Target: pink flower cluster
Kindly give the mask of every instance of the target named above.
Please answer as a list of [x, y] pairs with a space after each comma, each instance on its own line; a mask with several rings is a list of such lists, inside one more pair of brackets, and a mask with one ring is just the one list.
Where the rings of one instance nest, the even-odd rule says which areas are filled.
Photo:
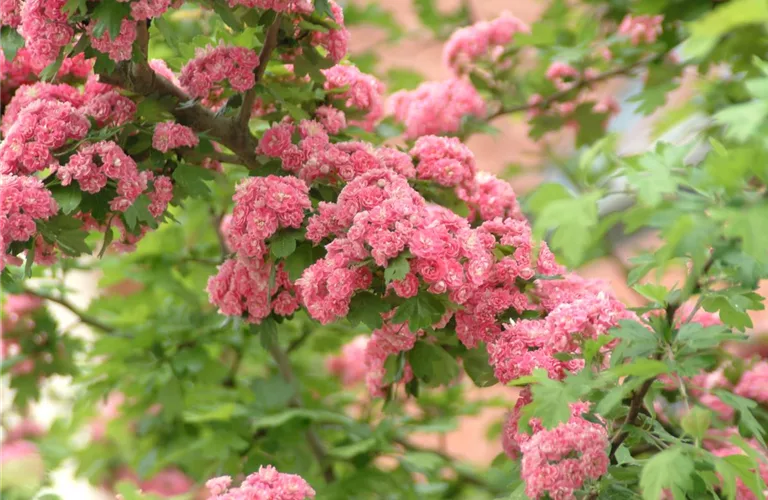
[[442, 186], [451, 187], [458, 187], [468, 190], [473, 188], [476, 172], [475, 162], [473, 152], [457, 138], [450, 138], [435, 136], [423, 136], [418, 138], [410, 152], [417, 162], [416, 171], [417, 179], [430, 180]]
[[79, 147], [77, 152], [70, 157], [67, 164], [53, 169], [58, 177], [66, 187], [75, 179], [83, 191], [90, 193], [96, 193], [102, 190], [107, 184], [109, 178], [117, 182], [117, 196], [110, 201], [110, 209], [114, 211], [125, 212], [133, 203], [147, 188], [148, 171], [139, 172], [135, 161], [122, 150], [119, 145], [112, 141], [102, 141], [94, 144], [84, 144]]
[[365, 380], [368, 370], [365, 360], [366, 347], [369, 342], [369, 336], [361, 335], [356, 337], [350, 342], [343, 346], [339, 355], [329, 357], [326, 361], [326, 366], [329, 372], [339, 377], [345, 386], [350, 386]]
[[155, 128], [152, 139], [152, 147], [155, 149], [164, 153], [176, 148], [185, 147], [193, 148], [199, 144], [199, 139], [193, 130], [186, 126], [170, 121], [158, 123]]
[[497, 18], [491, 21], [482, 21], [455, 31], [446, 43], [443, 49], [443, 58], [444, 64], [453, 70], [457, 74], [465, 71], [471, 67], [472, 63], [481, 58], [492, 54], [495, 50], [511, 43], [516, 33], [530, 33], [530, 27], [508, 12], [504, 12]]
[[764, 405], [768, 405], [768, 361], [760, 361], [754, 365], [744, 373], [734, 389], [734, 393], [740, 396], [752, 399]]
[[353, 65], [337, 65], [322, 71], [326, 79], [324, 86], [325, 91], [334, 91], [338, 89], [347, 88], [345, 90], [331, 95], [343, 101], [346, 106], [364, 114], [363, 119], [352, 119], [348, 120], [350, 124], [359, 126], [370, 131], [376, 123], [384, 114], [384, 85], [373, 76], [363, 73]]
[[326, 106], [320, 106], [316, 111], [316, 118], [323, 126], [329, 134], [333, 135], [337, 134], [342, 130], [347, 127], [346, 117], [343, 111], [333, 107], [325, 105]]
[[[0, 340], [0, 358], [6, 359], [22, 353], [22, 347], [19, 340], [21, 336], [26, 336], [34, 332], [35, 324], [32, 314], [42, 307], [42, 300], [35, 296], [27, 294], [8, 294], [2, 309], [2, 336]], [[33, 373], [35, 369], [35, 361], [31, 356], [13, 365], [9, 372], [15, 375], [22, 375]], [[27, 434], [38, 435], [37, 428], [27, 421], [21, 426], [16, 428], [16, 436], [9, 434], [6, 439], [11, 441], [25, 437]]]
[[11, 128], [18, 120], [20, 113], [33, 103], [39, 101], [68, 102], [77, 109], [83, 104], [83, 97], [78, 89], [66, 84], [54, 84], [39, 82], [20, 86], [4, 111], [2, 119], [2, 126], [0, 130], [7, 138], [10, 133]]
[[436, 134], [455, 133], [459, 131], [464, 117], [469, 115], [484, 118], [486, 114], [486, 104], [475, 88], [468, 81], [458, 78], [437, 82], [425, 82], [415, 89], [410, 91], [402, 90], [389, 97], [388, 106], [396, 120], [404, 124], [405, 128], [405, 137], [411, 139], [430, 134]]
[[23, 0], [0, 0], [0, 26], [8, 26], [15, 28], [21, 23], [21, 12], [23, 5]]
[[51, 100], [34, 101], [23, 110], [8, 131], [3, 142], [0, 146], [0, 173], [28, 174], [57, 165], [57, 161], [51, 152], [63, 146], [70, 140], [79, 140], [85, 137], [90, 126], [88, 120], [69, 103]]
[[19, 32], [25, 40], [25, 46], [36, 65], [45, 67], [56, 59], [60, 50], [70, 42], [74, 34], [74, 29], [68, 25], [67, 14], [62, 10], [68, 0], [26, 0], [21, 10], [21, 15], [19, 27]]
[[475, 177], [475, 184], [469, 204], [471, 212], [469, 220], [478, 219], [484, 221], [492, 220], [498, 217], [503, 219], [510, 218], [523, 220], [524, 216], [518, 202], [517, 197], [510, 183], [486, 172], [478, 172]]
[[129, 98], [120, 94], [115, 89], [108, 85], [93, 80], [86, 83], [83, 98], [83, 103], [80, 109], [85, 115], [93, 118], [100, 127], [107, 126], [120, 126], [132, 121], [137, 109], [136, 104]]
[[307, 185], [295, 177], [290, 176], [282, 177], [272, 175], [267, 177], [251, 177], [240, 183], [233, 198], [235, 205], [229, 229], [229, 239], [233, 250], [246, 257], [262, 258], [267, 253], [266, 240], [281, 228], [297, 228], [301, 227], [306, 211], [311, 208]]
[[622, 21], [618, 29], [618, 34], [629, 37], [632, 44], [636, 46], [645, 43], [649, 44], [654, 43], [662, 32], [663, 15], [651, 16], [647, 15], [633, 16], [628, 14]]
[[160, 17], [171, 6], [172, 0], [117, 0], [123, 2], [131, 1], [131, 16], [134, 20], [138, 21], [155, 17]]
[[207, 480], [206, 485], [210, 494], [207, 500], [247, 500], [258, 499], [281, 500], [302, 500], [315, 498], [315, 492], [312, 488], [304, 479], [297, 475], [278, 472], [273, 466], [260, 467], [258, 471], [247, 476], [238, 487], [232, 487], [232, 479], [228, 475]]
[[92, 22], [87, 26], [86, 31], [91, 38], [91, 45], [97, 50], [108, 55], [113, 61], [118, 62], [131, 59], [132, 53], [132, 47], [137, 35], [137, 23], [129, 19], [123, 19], [121, 23], [120, 30], [117, 36], [113, 36], [107, 28], [100, 36], [96, 36], [95, 29], [96, 24]]
[[[22, 47], [16, 54], [15, 58], [10, 61], [6, 60], [1, 50], [0, 53], [0, 79], [3, 83], [0, 89], [0, 101], [4, 104], [8, 103], [18, 88], [23, 85], [34, 83], [41, 71], [45, 68], [45, 64], [40, 64], [39, 60], [35, 59], [27, 48]], [[93, 67], [93, 59], [86, 60], [82, 52], [73, 57], [65, 58], [57, 74], [58, 79], [67, 78], [81, 80], [86, 80]]]
[[342, 8], [333, 0], [329, 2], [334, 21], [341, 27], [338, 29], [330, 29], [326, 34], [318, 31], [312, 34], [312, 43], [315, 45], [321, 45], [327, 50], [333, 62], [338, 63], [343, 59], [347, 52], [350, 35], [344, 24], [344, 17]]
[[273, 287], [269, 287], [271, 266], [259, 259], [252, 259], [245, 257], [237, 257], [228, 260], [220, 266], [218, 274], [210, 278], [207, 287], [210, 302], [219, 307], [220, 314], [243, 317], [246, 322], [258, 324], [271, 313], [286, 316], [293, 314], [299, 308], [299, 299], [293, 285], [281, 263], [277, 268]]
[[279, 12], [283, 12], [299, 14], [311, 14], [314, 10], [314, 3], [310, 0], [229, 0], [230, 7], [234, 7], [240, 5], [250, 8], [269, 9]]
[[5, 268], [5, 255], [10, 244], [14, 241], [28, 241], [37, 231], [36, 220], [46, 220], [57, 213], [58, 207], [50, 192], [43, 185], [42, 181], [33, 177], [9, 175], [0, 175], [0, 248], [2, 252], [0, 259], [0, 269]]
[[[407, 323], [395, 324], [386, 321], [381, 328], [373, 331], [365, 349], [364, 363], [367, 371], [365, 378], [369, 393], [375, 397], [385, 397], [387, 385], [383, 382], [386, 374], [385, 362], [388, 357], [412, 349], [420, 332], [413, 333], [409, 329]], [[407, 383], [413, 379], [413, 373], [410, 365], [406, 362], [402, 377], [399, 383]]]
[[608, 435], [604, 426], [584, 419], [581, 415], [589, 411], [589, 403], [578, 402], [571, 404], [571, 418], [552, 429], [545, 429], [537, 419], [528, 422], [534, 434], [530, 435], [521, 432], [517, 429], [521, 411], [531, 400], [529, 390], [524, 390], [504, 428], [505, 451], [516, 459], [521, 453], [521, 476], [525, 482], [527, 496], [532, 499], [547, 497], [553, 500], [575, 500], [574, 491], [580, 489], [587, 480], [596, 480], [607, 472], [609, 461], [607, 453], [608, 444]]
[[[389, 148], [374, 148], [368, 144], [356, 141], [331, 144], [325, 126], [321, 122], [305, 120], [299, 124], [299, 144], [292, 144], [292, 138], [297, 127], [289, 122], [278, 123], [265, 132], [256, 152], [270, 157], [280, 158], [284, 169], [295, 174], [306, 183], [310, 184], [321, 178], [334, 182], [339, 180], [350, 181], [360, 175], [373, 169], [388, 168], [410, 177], [414, 175], [415, 171], [410, 156], [397, 150]], [[326, 115], [332, 117], [330, 128], [334, 129], [340, 125], [332, 113], [325, 111]]]
[[[546, 317], [513, 321], [504, 326], [504, 331], [488, 345], [489, 358], [497, 378], [503, 383], [531, 374], [534, 369], [539, 368], [546, 370], [550, 378], [561, 379], [569, 372], [579, 371], [583, 366], [583, 360], [576, 358], [566, 361], [557, 358], [557, 353], [580, 353], [579, 343], [584, 339], [593, 339], [605, 334], [621, 320], [635, 318], [621, 302], [605, 292], [596, 292], [583, 284], [581, 290], [564, 290], [559, 280], [539, 283], [539, 295], [542, 299], [541, 304]], [[576, 284], [583, 280], [574, 276], [566, 280]], [[547, 300], [547, 295], [555, 293], [555, 301]]]
[[252, 50], [242, 47], [228, 47], [223, 45], [216, 47], [209, 46], [204, 49], [197, 49], [196, 57], [187, 63], [182, 69], [180, 77], [181, 86], [193, 97], [200, 98], [207, 98], [221, 89], [221, 82], [227, 80], [231, 88], [240, 92], [250, 89], [255, 83], [254, 69], [260, 64], [258, 54]]

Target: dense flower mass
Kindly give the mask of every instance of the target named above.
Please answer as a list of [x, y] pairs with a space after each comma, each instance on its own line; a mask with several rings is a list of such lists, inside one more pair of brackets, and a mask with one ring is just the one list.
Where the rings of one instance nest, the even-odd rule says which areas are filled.
[[350, 36], [348, 31], [344, 25], [344, 16], [342, 8], [334, 1], [330, 0], [329, 3], [333, 19], [340, 27], [337, 29], [329, 29], [327, 33], [319, 32], [321, 31], [314, 32], [312, 40], [313, 44], [320, 45], [326, 49], [334, 63], [338, 63], [343, 59], [346, 54]]
[[618, 34], [630, 37], [632, 45], [639, 45], [643, 43], [653, 43], [662, 32], [662, 26], [663, 16], [659, 15], [653, 16], [644, 15], [634, 16], [628, 14], [622, 21], [618, 29]]
[[135, 0], [131, 2], [131, 16], [133, 19], [138, 21], [155, 17], [159, 17], [171, 6], [172, 0]]
[[271, 265], [260, 260], [238, 257], [228, 260], [220, 266], [218, 274], [210, 278], [207, 289], [210, 302], [218, 307], [221, 314], [240, 317], [244, 317], [246, 322], [258, 324], [271, 313], [287, 316], [293, 313], [300, 306], [294, 288], [287, 274], [281, 265], [276, 268], [274, 284], [270, 286]]
[[413, 91], [400, 91], [390, 96], [388, 105], [396, 120], [402, 123], [405, 127], [405, 137], [410, 138], [416, 138], [425, 135], [433, 134], [454, 133], [459, 132], [464, 116], [474, 116], [480, 119], [486, 115], [486, 104], [475, 88], [468, 81], [458, 78], [437, 82], [425, 82]]
[[311, 14], [315, 8], [312, 0], [228, 0], [229, 6], [234, 7], [238, 5], [242, 5], [250, 8], [269, 9], [279, 12], [295, 13], [300, 14]]
[[42, 67], [46, 66], [56, 59], [60, 50], [69, 43], [74, 34], [74, 29], [66, 23], [68, 17], [64, 9], [67, 0], [26, 0], [21, 10], [21, 17], [19, 27], [19, 33], [24, 37], [25, 45], [31, 56]]
[[475, 177], [475, 186], [469, 204], [471, 212], [470, 218], [478, 218], [483, 221], [493, 220], [498, 217], [503, 219], [510, 218], [523, 220], [524, 216], [518, 202], [517, 197], [510, 183], [486, 172], [478, 172]]
[[42, 170], [58, 164], [52, 153], [70, 140], [81, 140], [86, 134], [90, 126], [88, 120], [69, 103], [50, 100], [34, 101], [22, 111], [7, 133], [0, 147], [0, 173], [28, 174]]
[[23, 0], [0, 0], [0, 26], [9, 26], [13, 28], [17, 27], [21, 21], [21, 12], [23, 4]]
[[137, 108], [135, 103], [127, 97], [120, 94], [109, 86], [100, 83], [95, 81], [89, 81], [85, 86], [83, 98], [83, 104], [80, 109], [85, 115], [93, 118], [99, 126], [121, 126], [133, 120]]
[[352, 119], [348, 120], [350, 124], [359, 126], [367, 130], [371, 130], [375, 123], [384, 115], [384, 85], [373, 76], [363, 73], [355, 66], [338, 64], [322, 72], [326, 79], [323, 87], [328, 91], [344, 90], [332, 95], [336, 98], [342, 100], [346, 106], [364, 114], [363, 119]]
[[266, 242], [279, 228], [300, 228], [306, 212], [311, 207], [307, 185], [297, 178], [289, 176], [283, 177], [269, 176], [267, 177], [252, 177], [238, 185], [234, 198], [235, 204], [229, 229], [229, 239], [233, 250], [244, 256], [262, 258], [266, 252]]
[[202, 98], [211, 98], [213, 93], [221, 89], [221, 83], [226, 80], [233, 90], [242, 92], [251, 88], [255, 83], [254, 69], [259, 65], [258, 53], [246, 48], [222, 46], [214, 47], [209, 46], [204, 49], [198, 49], [195, 58], [188, 62], [182, 69], [179, 80], [184, 89], [193, 97]]
[[422, 136], [416, 142], [410, 153], [417, 161], [416, 174], [419, 179], [430, 180], [447, 187], [462, 187], [466, 190], [470, 190], [475, 178], [476, 170], [474, 156], [470, 149], [457, 138], [449, 138], [434, 136]]
[[33, 103], [41, 101], [66, 102], [72, 104], [73, 107], [78, 108], [83, 104], [83, 97], [77, 88], [66, 84], [52, 84], [43, 82], [21, 85], [16, 91], [7, 106], [5, 107], [2, 119], [2, 125], [0, 131], [8, 138], [12, 126], [18, 121], [20, 113]]
[[261, 467], [258, 471], [247, 476], [238, 487], [233, 487], [231, 477], [227, 476], [219, 477], [208, 480], [206, 484], [210, 494], [208, 500], [242, 500], [259, 499], [282, 500], [302, 500], [315, 498], [315, 492], [309, 484], [300, 476], [293, 474], [281, 473], [271, 466]]
[[73, 180], [77, 181], [81, 190], [90, 193], [96, 193], [102, 190], [107, 184], [108, 178], [116, 181], [116, 190], [117, 196], [110, 201], [110, 210], [123, 212], [129, 208], [140, 194], [147, 189], [148, 172], [139, 172], [135, 161], [121, 149], [119, 145], [112, 141], [102, 141], [94, 144], [83, 144], [75, 154], [71, 156], [67, 164], [54, 169], [58, 178], [62, 181], [62, 185], [69, 185]]
[[152, 139], [152, 147], [164, 153], [170, 150], [182, 147], [195, 147], [200, 142], [194, 131], [190, 128], [180, 124], [170, 121], [158, 123], [155, 127]]
[[474, 62], [482, 57], [493, 56], [501, 49], [512, 42], [516, 33], [529, 33], [530, 29], [526, 24], [508, 12], [504, 12], [497, 18], [491, 21], [482, 21], [455, 31], [446, 43], [443, 49], [443, 62], [457, 73], [461, 73], [469, 69]]
[[28, 241], [37, 231], [36, 221], [48, 219], [57, 213], [58, 207], [50, 192], [45, 188], [40, 180], [33, 177], [18, 177], [14, 175], [0, 175], [0, 248], [3, 252], [0, 262], [0, 269], [5, 268], [5, 255], [10, 244], [15, 241]]
[[339, 377], [345, 386], [349, 386], [365, 380], [368, 370], [365, 361], [365, 357], [366, 347], [369, 342], [369, 336], [361, 335], [356, 337], [350, 342], [343, 346], [340, 354], [329, 357], [326, 361], [326, 365], [329, 372]]
[[589, 411], [589, 403], [573, 403], [571, 407], [571, 417], [569, 421], [561, 424], [551, 430], [539, 429], [521, 443], [522, 463], [521, 475], [526, 484], [526, 493], [530, 499], [540, 499], [546, 495], [553, 500], [575, 500], [574, 490], [580, 489], [587, 480], [595, 480], [607, 472], [609, 461], [607, 453], [608, 443], [607, 431], [604, 426], [584, 419], [580, 416]]
[[113, 61], [118, 62], [130, 59], [132, 54], [132, 47], [137, 35], [137, 23], [128, 19], [123, 19], [121, 23], [119, 32], [116, 36], [106, 28], [100, 35], [96, 29], [97, 25], [92, 23], [88, 25], [87, 32], [91, 39], [92, 46], [97, 50], [108, 55]]

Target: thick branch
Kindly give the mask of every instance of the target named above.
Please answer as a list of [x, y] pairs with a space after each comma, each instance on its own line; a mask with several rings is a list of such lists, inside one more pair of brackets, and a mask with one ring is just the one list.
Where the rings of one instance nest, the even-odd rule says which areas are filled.
[[[263, 46], [259, 56], [259, 64], [254, 71], [256, 84], [260, 81], [265, 71], [272, 53], [277, 46], [278, 35], [281, 21], [281, 16], [277, 15], [273, 23], [269, 26]], [[239, 124], [242, 128], [246, 129], [252, 113], [252, 109], [256, 98], [256, 85], [248, 90], [244, 96], [238, 119]]]
[[23, 292], [34, 296], [61, 305], [77, 316], [81, 322], [88, 325], [108, 333], [113, 332], [115, 329], [86, 314], [66, 299], [57, 297], [40, 292], [27, 289]]
[[112, 74], [100, 74], [102, 81], [146, 97], [154, 96], [164, 101], [174, 102], [171, 112], [179, 123], [187, 126], [200, 133], [205, 132], [232, 151], [240, 158], [242, 164], [252, 169], [260, 167], [255, 151], [258, 142], [248, 131], [241, 128], [229, 118], [217, 115], [209, 109], [196, 102], [181, 89], [163, 77], [155, 73], [147, 64], [127, 61], [119, 64]]
[[[313, 429], [309, 428], [305, 435], [311, 451], [320, 465], [325, 479], [329, 483], [335, 481], [335, 475], [327, 454], [323, 445], [319, 438]], [[268, 349], [276, 363], [279, 371], [284, 380], [290, 384], [296, 380], [292, 370], [289, 358], [276, 342], [270, 344]], [[298, 397], [294, 395], [290, 402], [291, 406], [298, 407], [302, 406], [301, 402]]]

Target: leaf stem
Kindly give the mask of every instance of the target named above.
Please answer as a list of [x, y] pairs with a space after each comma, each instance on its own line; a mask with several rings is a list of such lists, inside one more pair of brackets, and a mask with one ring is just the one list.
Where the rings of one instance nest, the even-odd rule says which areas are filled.
[[114, 332], [114, 328], [90, 316], [86, 313], [82, 311], [76, 306], [66, 299], [58, 297], [41, 292], [25, 288], [24, 293], [61, 305], [77, 316], [81, 322], [88, 325], [108, 333]]

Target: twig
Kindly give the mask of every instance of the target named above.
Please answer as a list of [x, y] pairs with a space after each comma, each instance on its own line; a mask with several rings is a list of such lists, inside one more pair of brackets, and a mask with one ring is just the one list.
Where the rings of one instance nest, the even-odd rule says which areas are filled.
[[[644, 382], [642, 386], [635, 393], [630, 404], [630, 409], [622, 425], [622, 428], [635, 424], [636, 419], [642, 407], [644, 398], [655, 380], [655, 378], [650, 378]], [[628, 430], [623, 430], [614, 436], [614, 437], [611, 441], [611, 450], [609, 455], [609, 459], [612, 463], [616, 455], [615, 454], [619, 447], [629, 435]]]
[[60, 305], [61, 305], [77, 316], [81, 322], [88, 325], [109, 333], [113, 332], [114, 328], [90, 316], [82, 311], [66, 299], [57, 297], [40, 292], [27, 289], [23, 292]]
[[[267, 66], [272, 53], [277, 46], [277, 41], [281, 20], [281, 16], [277, 15], [267, 31], [265, 41], [259, 56], [259, 65], [254, 69], [255, 81], [257, 84], [262, 78]], [[256, 84], [245, 93], [238, 118], [238, 122], [241, 127], [246, 128], [250, 119], [256, 96]]]
[[223, 263], [226, 259], [230, 252], [229, 248], [224, 235], [221, 229], [221, 223], [225, 214], [217, 215], [211, 207], [210, 212], [211, 218], [213, 223], [213, 227], [219, 244], [220, 252], [220, 258], [219, 263]]
[[601, 73], [591, 78], [586, 78], [578, 80], [569, 88], [553, 93], [537, 103], [533, 104], [523, 104], [507, 108], [502, 107], [494, 113], [487, 117], [489, 121], [504, 115], [528, 110], [536, 108], [545, 109], [554, 103], [569, 95], [575, 91], [591, 85], [617, 76], [630, 74], [636, 68], [645, 66], [652, 63], [666, 55], [666, 53], [655, 55], [618, 68]]
[[[335, 474], [326, 452], [324, 446], [317, 435], [311, 427], [306, 431], [305, 435], [311, 451], [320, 465], [324, 477], [327, 483], [335, 482]], [[272, 342], [267, 348], [270, 353], [277, 364], [278, 370], [285, 381], [292, 385], [295, 381], [295, 376], [292, 370], [289, 358], [276, 342]], [[295, 394], [290, 401], [292, 407], [301, 407], [302, 403]]]
[[300, 347], [305, 343], [312, 331], [310, 328], [305, 328], [300, 337], [299, 337], [291, 342], [286, 350], [287, 354], [292, 352]]

